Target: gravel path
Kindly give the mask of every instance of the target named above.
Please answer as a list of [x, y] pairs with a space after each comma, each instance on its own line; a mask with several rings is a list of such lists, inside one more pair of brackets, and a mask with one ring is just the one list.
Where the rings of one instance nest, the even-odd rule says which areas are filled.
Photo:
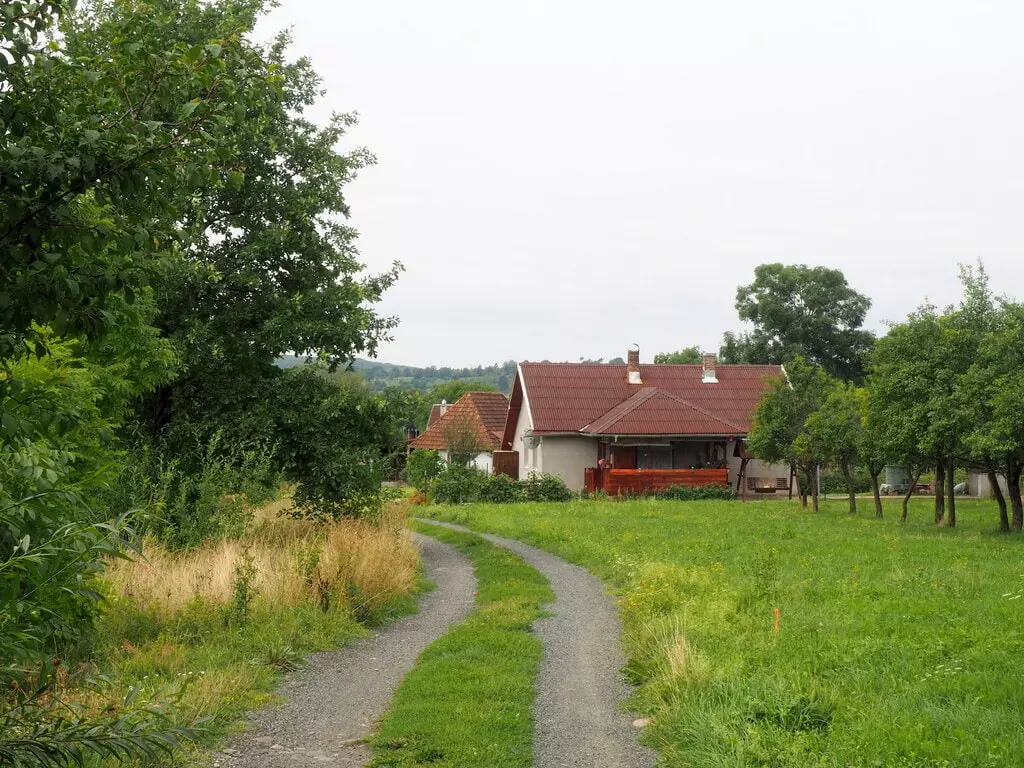
[[251, 728], [214, 756], [215, 765], [231, 768], [304, 768], [308, 766], [365, 766], [371, 757], [369, 747], [361, 741], [372, 733], [375, 721], [384, 713], [396, 687], [413, 666], [421, 650], [473, 610], [476, 584], [471, 562], [454, 548], [427, 537], [415, 536], [424, 562], [426, 578], [436, 584], [436, 589], [420, 598], [419, 613], [388, 625], [375, 634], [337, 651], [312, 654], [306, 667], [287, 678], [278, 691], [285, 700], [284, 706], [264, 708], [253, 715]]
[[534, 626], [545, 647], [545, 654], [538, 681], [534, 751], [536, 768], [646, 768], [654, 765], [656, 757], [652, 751], [637, 745], [637, 731], [620, 703], [631, 692], [620, 670], [627, 663], [620, 644], [621, 626], [613, 600], [605, 593], [601, 582], [583, 568], [569, 563], [549, 553], [515, 541], [473, 531], [456, 525], [424, 519], [428, 523], [477, 534], [497, 545], [510, 549], [547, 576], [556, 595], [551, 617], [538, 620]]

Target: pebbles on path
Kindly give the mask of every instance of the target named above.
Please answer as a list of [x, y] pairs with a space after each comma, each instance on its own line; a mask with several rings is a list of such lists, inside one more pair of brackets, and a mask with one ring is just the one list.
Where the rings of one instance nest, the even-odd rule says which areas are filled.
[[475, 534], [514, 552], [547, 577], [556, 595], [556, 601], [549, 609], [553, 616], [535, 621], [535, 628], [546, 649], [537, 685], [536, 716], [534, 751], [536, 768], [647, 768], [655, 764], [656, 754], [636, 743], [637, 728], [621, 704], [631, 691], [621, 671], [626, 662], [621, 646], [621, 623], [613, 600], [606, 594], [600, 581], [583, 568], [569, 563], [545, 551], [511, 540], [432, 520], [421, 521]]
[[384, 713], [397, 686], [413, 666], [420, 652], [473, 609], [476, 582], [471, 561], [452, 547], [427, 537], [415, 536], [424, 562], [425, 577], [436, 584], [436, 589], [420, 598], [418, 613], [395, 622], [341, 650], [312, 654], [306, 667], [290, 676], [277, 691], [285, 700], [284, 706], [264, 708], [252, 716], [250, 729], [236, 738], [215, 756], [216, 764], [228, 768], [305, 768], [309, 766], [365, 766], [370, 758], [370, 749], [364, 740], [372, 734], [375, 723]]

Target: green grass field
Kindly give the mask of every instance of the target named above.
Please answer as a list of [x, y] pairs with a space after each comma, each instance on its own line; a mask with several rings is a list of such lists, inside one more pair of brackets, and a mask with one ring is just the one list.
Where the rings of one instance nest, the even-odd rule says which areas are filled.
[[[988, 503], [961, 502], [958, 530], [935, 529], [928, 501], [918, 500], [912, 508], [908, 525], [898, 523], [898, 505], [888, 506], [888, 520], [848, 516], [844, 502], [828, 502], [817, 516], [789, 502], [739, 502], [595, 501], [564, 504], [481, 505], [425, 508], [432, 516], [529, 542], [590, 568], [620, 595], [631, 678], [640, 685], [634, 705], [654, 718], [644, 737], [670, 766], [874, 767], [922, 768], [1024, 765], [1024, 566], [1024, 539], [996, 534], [996, 509]], [[775, 631], [773, 609], [779, 609], [779, 632]]]

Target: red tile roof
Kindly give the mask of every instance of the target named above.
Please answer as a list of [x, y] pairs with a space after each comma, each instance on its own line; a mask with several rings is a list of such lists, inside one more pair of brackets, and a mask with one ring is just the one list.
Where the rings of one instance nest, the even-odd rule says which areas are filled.
[[500, 446], [508, 409], [508, 398], [501, 392], [471, 392], [465, 394], [418, 437], [409, 442], [410, 446], [417, 449], [446, 450], [447, 446], [446, 436], [453, 429], [469, 429], [473, 431], [482, 450], [497, 450]]
[[[517, 381], [513, 391], [513, 406], [521, 383], [530, 409], [534, 433], [558, 433], [577, 432], [587, 427], [592, 434], [599, 420], [615, 427], [608, 434], [744, 434], [748, 431], [752, 414], [770, 379], [781, 375], [781, 367], [776, 365], [718, 365], [716, 369], [717, 383], [705, 383], [702, 379], [702, 365], [641, 364], [642, 385], [628, 384], [625, 365], [574, 363], [521, 363], [522, 382]], [[653, 423], [659, 413], [682, 430], [669, 433]], [[631, 398], [647, 389], [658, 390], [661, 394], [647, 395], [629, 408], [624, 407]], [[509, 421], [518, 417], [518, 408], [510, 409]], [[716, 421], [720, 426], [713, 431], [707, 431]], [[610, 413], [621, 404], [623, 412]], [[505, 436], [508, 443], [510, 431], [507, 427]]]
[[440, 418], [441, 414], [442, 404], [435, 404], [432, 405], [427, 424], [427, 429], [431, 426]]
[[737, 425], [723, 420], [669, 392], [652, 387], [644, 387], [630, 398], [612, 409], [581, 431], [588, 434], [680, 435], [708, 435], [743, 434], [747, 430]]

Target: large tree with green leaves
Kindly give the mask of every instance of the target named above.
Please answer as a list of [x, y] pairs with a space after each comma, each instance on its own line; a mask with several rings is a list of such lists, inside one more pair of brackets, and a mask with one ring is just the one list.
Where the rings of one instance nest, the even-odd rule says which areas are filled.
[[871, 300], [852, 288], [841, 271], [829, 268], [773, 263], [756, 267], [753, 283], [738, 287], [735, 306], [741, 319], [753, 325], [751, 332], [739, 334], [726, 333], [720, 353], [723, 362], [784, 363], [798, 355], [838, 379], [858, 381], [863, 377], [865, 359], [873, 342], [873, 335], [862, 328]]

